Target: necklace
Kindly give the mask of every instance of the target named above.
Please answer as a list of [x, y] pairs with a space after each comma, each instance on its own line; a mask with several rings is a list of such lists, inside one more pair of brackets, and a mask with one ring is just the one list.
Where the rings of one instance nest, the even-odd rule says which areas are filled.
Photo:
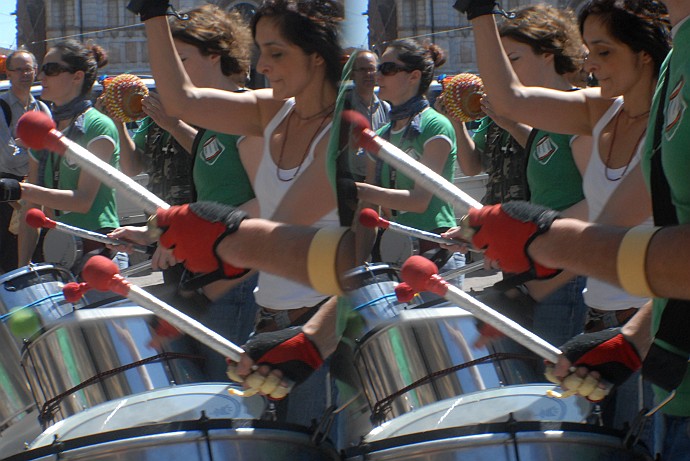
[[[319, 133], [325, 122], [331, 114], [330, 111], [325, 114], [311, 138], [300, 161], [293, 175], [289, 178], [282, 178], [280, 172], [281, 170], [280, 165], [282, 161], [289, 130], [291, 117], [295, 113], [294, 108], [287, 117], [286, 128], [281, 147], [277, 164], [276, 165], [276, 175], [279, 181], [284, 182], [289, 182], [295, 179], [299, 173], [313, 143], [316, 137]], [[332, 109], [333, 105], [326, 108], [328, 109]], [[320, 115], [324, 112], [322, 111], [317, 115]], [[313, 116], [309, 118], [314, 118]]]
[[[621, 180], [624, 177], [628, 170], [631, 162], [638, 149], [640, 143], [646, 132], [646, 127], [642, 132], [639, 137], [624, 168], [623, 172], [618, 177], [614, 178], [610, 177], [609, 172], [609, 165], [617, 132], [618, 122], [623, 111], [622, 109], [616, 115], [610, 143], [605, 163], [605, 175], [606, 179], [613, 182]], [[646, 113], [640, 114], [634, 117], [628, 117], [631, 119], [636, 120], [649, 113], [649, 110]]]
[[295, 114], [299, 120], [304, 121], [309, 121], [324, 115], [324, 114], [328, 114], [332, 112], [335, 106], [335, 101], [334, 103], [330, 105], [322, 110], [312, 115], [306, 117], [302, 117], [297, 111], [293, 109], [292, 113], [296, 113]]

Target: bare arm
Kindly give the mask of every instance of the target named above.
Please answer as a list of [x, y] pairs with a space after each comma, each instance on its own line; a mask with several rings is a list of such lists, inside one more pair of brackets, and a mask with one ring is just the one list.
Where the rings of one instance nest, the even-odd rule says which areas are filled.
[[175, 50], [166, 17], [156, 17], [145, 21], [148, 42], [149, 58], [152, 71], [157, 83], [157, 91], [161, 96], [165, 110], [172, 117], [183, 118], [193, 125], [229, 134], [261, 136], [264, 127], [283, 103], [272, 98], [272, 90], [261, 90], [238, 93], [208, 88], [198, 88], [194, 86], [185, 71], [181, 61]]
[[[101, 183], [97, 178], [83, 170], [82, 170], [79, 178], [77, 190], [66, 190], [47, 188], [28, 183], [22, 183], [22, 197], [29, 202], [38, 203], [42, 205], [53, 209], [81, 213], [85, 213], [89, 211], [94, 201]], [[87, 146], [89, 151], [105, 162], [109, 162], [114, 150], [114, 145], [111, 139], [100, 138], [93, 141]]]
[[[535, 239], [528, 249], [530, 255], [538, 262], [548, 267], [560, 267], [578, 274], [594, 277], [612, 284], [619, 286], [617, 267], [618, 247], [628, 229], [624, 228], [598, 225], [570, 219], [560, 219], [555, 221], [549, 231]], [[656, 296], [683, 299], [690, 299], [690, 284], [686, 283], [690, 276], [690, 267], [687, 263], [690, 258], [690, 225], [685, 224], [676, 226], [663, 228], [654, 236], [648, 248], [645, 267], [649, 285]]]
[[[365, 183], [357, 183], [358, 196], [360, 200], [376, 204], [386, 208], [422, 213], [427, 209], [433, 196], [431, 192], [421, 187], [414, 187], [410, 190], [401, 190], [385, 188]], [[440, 174], [451, 150], [451, 146], [448, 139], [438, 138], [427, 142], [424, 148], [424, 152], [420, 160], [421, 163]]]
[[454, 128], [456, 134], [457, 152], [457, 159], [460, 167], [463, 173], [468, 176], [474, 176], [483, 172], [483, 166], [481, 160], [481, 151], [477, 148], [475, 143], [471, 137], [464, 123], [451, 118], [449, 118]]
[[491, 95], [492, 103], [497, 113], [510, 117], [528, 125], [552, 132], [571, 134], [590, 134], [594, 125], [605, 108], [610, 104], [609, 100], [601, 98], [598, 89], [587, 89], [579, 91], [568, 92], [536, 87], [524, 87], [514, 72], [502, 46], [493, 14], [476, 17], [472, 22], [475, 36], [475, 42], [478, 66], [482, 77], [486, 92]]

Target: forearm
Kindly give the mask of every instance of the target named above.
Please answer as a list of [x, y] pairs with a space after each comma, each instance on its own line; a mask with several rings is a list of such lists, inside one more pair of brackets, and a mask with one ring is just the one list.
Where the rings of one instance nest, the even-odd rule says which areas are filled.
[[641, 357], [645, 357], [651, 345], [652, 339], [651, 331], [652, 311], [652, 302], [650, 301], [638, 310], [638, 311], [622, 328], [623, 335], [634, 345]]
[[502, 127], [524, 148], [525, 148], [531, 132], [533, 127], [520, 123], [509, 123]]
[[25, 182], [21, 184], [22, 198], [30, 202], [39, 204], [45, 207], [51, 208], [56, 210], [69, 211], [80, 213], [85, 213], [89, 211], [94, 201], [95, 195], [82, 193], [78, 190], [67, 190], [47, 188], [33, 184]]
[[328, 357], [334, 352], [338, 344], [340, 337], [336, 334], [337, 314], [337, 297], [333, 297], [321, 306], [317, 312], [302, 328], [303, 332], [312, 340], [317, 347], [323, 358]]
[[192, 149], [194, 141], [198, 131], [194, 128], [181, 120], [178, 120], [176, 124], [170, 127], [168, 131], [174, 138], [185, 150], [189, 154], [193, 156]]
[[426, 191], [418, 191], [415, 194], [415, 190], [391, 189], [360, 182], [356, 183], [358, 199], [365, 202], [369, 202], [385, 208], [421, 213], [426, 210], [431, 199], [431, 195]]
[[[223, 239], [216, 249], [217, 254], [227, 263], [237, 267], [246, 267], [263, 271], [287, 278], [304, 285], [311, 286], [308, 268], [308, 256], [311, 243], [319, 229], [314, 227], [300, 226], [294, 226], [261, 219], [248, 219], [243, 221], [237, 231]], [[354, 234], [348, 231], [340, 241], [337, 252], [335, 269], [337, 274], [342, 274], [355, 266], [354, 247]]]
[[451, 119], [451, 122], [455, 130], [456, 135], [457, 155], [457, 159], [463, 174], [470, 176], [474, 176], [481, 173], [483, 169], [481, 161], [481, 152], [476, 148], [476, 144], [471, 137], [464, 123]]
[[161, 96], [166, 112], [171, 116], [179, 117], [183, 116], [189, 95], [188, 90], [193, 87], [175, 50], [173, 40], [169, 28], [166, 17], [162, 16], [145, 21], [145, 25], [148, 42], [149, 60], [153, 75], [156, 80], [157, 91]]
[[115, 122], [118, 131], [120, 143], [120, 165], [122, 172], [129, 176], [135, 176], [143, 171], [142, 153], [138, 150], [134, 141], [129, 134], [124, 123], [119, 122]]
[[[590, 276], [620, 287], [617, 268], [618, 249], [626, 233], [630, 229], [587, 223], [571, 219], [557, 219], [553, 224], [550, 230], [533, 241], [528, 250], [531, 257], [544, 266], [562, 268], [581, 275]], [[685, 283], [690, 277], [690, 267], [687, 263], [690, 259], [690, 224], [662, 228], [651, 240], [646, 253], [645, 273], [652, 292], [659, 297], [690, 299], [690, 284]]]

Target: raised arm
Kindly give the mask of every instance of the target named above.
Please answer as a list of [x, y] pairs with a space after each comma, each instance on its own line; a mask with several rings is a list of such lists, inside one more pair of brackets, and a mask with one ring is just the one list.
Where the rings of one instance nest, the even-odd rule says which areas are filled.
[[199, 88], [193, 85], [184, 68], [182, 62], [176, 52], [166, 17], [159, 16], [144, 21], [148, 40], [149, 60], [165, 110], [172, 117], [181, 118], [193, 125], [229, 134], [261, 136], [265, 125], [283, 102], [272, 99], [272, 90], [264, 90], [236, 93], [210, 88]]
[[522, 84], [511, 66], [511, 59], [520, 60], [519, 56], [506, 56], [493, 15], [483, 15], [472, 20], [475, 37], [475, 43], [478, 66], [482, 77], [486, 93], [490, 95], [493, 107], [497, 114], [509, 117], [522, 123], [548, 131], [567, 134], [591, 134], [592, 128], [601, 113], [611, 102], [607, 99], [600, 98], [599, 89], [587, 89], [579, 91], [562, 91], [538, 87], [527, 87]]

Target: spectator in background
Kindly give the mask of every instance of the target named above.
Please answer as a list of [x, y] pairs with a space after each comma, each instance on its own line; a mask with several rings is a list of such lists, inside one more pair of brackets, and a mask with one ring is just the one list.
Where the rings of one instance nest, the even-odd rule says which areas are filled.
[[[6, 61], [6, 70], [11, 85], [9, 90], [0, 96], [0, 105], [2, 109], [0, 116], [0, 178], [7, 178], [21, 181], [28, 174], [29, 156], [20, 139], [15, 137], [15, 130], [18, 119], [27, 111], [38, 110], [50, 115], [50, 111], [46, 104], [34, 98], [30, 90], [37, 74], [37, 62], [35, 56], [27, 50], [21, 48], [9, 55]], [[11, 203], [0, 203], [0, 270], [6, 272], [16, 269], [18, 265], [17, 238], [16, 234], [9, 231], [9, 227], [12, 216], [17, 206]]]
[[[358, 50], [355, 55], [354, 65], [352, 71], [352, 77], [354, 88], [345, 104], [345, 109], [355, 110], [365, 116], [369, 122], [372, 130], [376, 131], [390, 121], [390, 105], [385, 101], [380, 100], [375, 92], [376, 80], [376, 71], [378, 63], [377, 55], [368, 50]], [[367, 158], [364, 150], [359, 148], [351, 152], [351, 171], [356, 181], [362, 181], [366, 178]]]

